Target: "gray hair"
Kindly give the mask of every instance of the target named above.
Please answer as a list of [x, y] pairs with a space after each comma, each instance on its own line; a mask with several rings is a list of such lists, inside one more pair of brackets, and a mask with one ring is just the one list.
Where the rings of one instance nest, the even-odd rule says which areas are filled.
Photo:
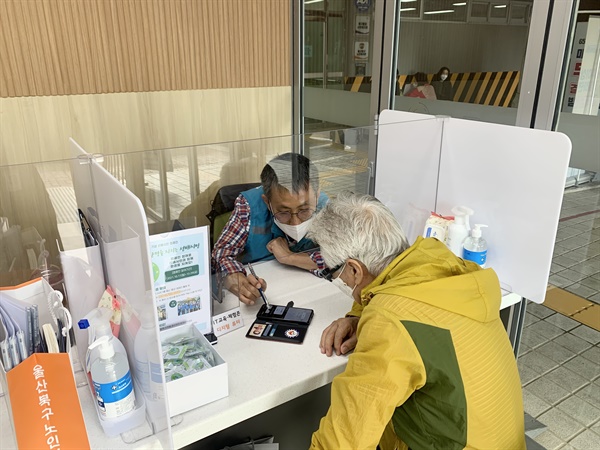
[[284, 153], [276, 157], [263, 167], [260, 177], [264, 193], [267, 198], [271, 199], [271, 193], [273, 189], [285, 189], [293, 194], [297, 194], [303, 190], [308, 191], [311, 186], [316, 194], [319, 190], [319, 172], [315, 165], [306, 157], [297, 153]]
[[391, 263], [393, 259], [409, 247], [407, 239], [400, 225], [387, 207], [374, 197], [369, 195], [346, 193], [341, 193], [334, 199], [330, 200], [322, 210], [315, 216], [308, 233], [308, 237], [319, 244], [321, 253], [328, 268], [338, 266], [350, 258], [359, 260], [364, 264], [371, 275], [377, 276]]

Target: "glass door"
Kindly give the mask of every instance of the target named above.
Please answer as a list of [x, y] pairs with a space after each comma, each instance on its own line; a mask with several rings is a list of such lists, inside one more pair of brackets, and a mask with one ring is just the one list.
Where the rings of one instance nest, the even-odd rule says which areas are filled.
[[359, 192], [365, 191], [364, 182], [368, 187], [372, 178], [369, 162], [376, 146], [375, 118], [378, 111], [381, 51], [383, 43], [382, 27], [383, 19], [382, 9], [386, 0], [302, 0], [303, 30], [303, 85], [300, 96], [302, 107], [300, 113], [304, 135], [301, 148], [305, 154], [322, 159], [321, 163], [334, 173], [341, 173], [348, 170], [358, 171], [365, 180], [349, 189]]
[[397, 4], [398, 27], [394, 52], [395, 62], [393, 108], [398, 110], [515, 125], [526, 57], [533, 4], [532, 0], [399, 0]]
[[[374, 119], [371, 113], [371, 92], [378, 92], [377, 49], [381, 48], [382, 37], [376, 37], [375, 22], [375, 13], [378, 0], [305, 0], [303, 4], [304, 10], [304, 81], [303, 100], [304, 112], [303, 116], [305, 132], [323, 133], [332, 130], [373, 125]], [[360, 137], [353, 141], [349, 145], [356, 146]]]
[[568, 176], [566, 183], [567, 187], [586, 183], [592, 180], [600, 170], [600, 2], [593, 0], [581, 0], [576, 11], [572, 41], [565, 51], [570, 59], [563, 75], [563, 94], [559, 101], [555, 130], [565, 133], [571, 140], [573, 145]]

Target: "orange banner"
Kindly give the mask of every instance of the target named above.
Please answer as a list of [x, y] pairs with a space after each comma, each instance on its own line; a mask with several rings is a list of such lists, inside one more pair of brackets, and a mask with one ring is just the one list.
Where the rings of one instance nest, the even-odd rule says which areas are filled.
[[68, 354], [64, 353], [49, 354], [35, 353], [6, 374], [18, 448], [53, 449], [90, 449], [80, 404]]

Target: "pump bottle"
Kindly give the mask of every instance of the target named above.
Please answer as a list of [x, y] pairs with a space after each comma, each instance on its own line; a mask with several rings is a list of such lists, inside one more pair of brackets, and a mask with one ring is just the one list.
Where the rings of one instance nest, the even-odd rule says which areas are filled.
[[482, 233], [480, 228], [487, 227], [487, 225], [481, 224], [476, 224], [471, 232], [471, 236], [464, 240], [464, 244], [463, 259], [475, 262], [482, 267], [486, 267], [487, 253], [487, 243], [485, 239], [481, 237]]
[[99, 348], [99, 358], [94, 361], [91, 366], [91, 374], [96, 396], [97, 407], [102, 418], [111, 419], [117, 418], [126, 414], [135, 408], [135, 396], [133, 388], [133, 383], [130, 372], [126, 354], [120, 353], [116, 353], [112, 343], [114, 339], [104, 336], [95, 341], [90, 347], [90, 351]]
[[469, 235], [469, 216], [475, 212], [471, 209], [464, 206], [460, 206], [452, 209], [454, 216], [454, 221], [448, 225], [448, 236], [446, 242], [447, 247], [458, 257], [463, 257], [463, 245], [464, 241]]
[[135, 366], [135, 371], [136, 379], [144, 392], [148, 394], [151, 393], [151, 363], [158, 362], [159, 372], [160, 370], [160, 357], [154, 357], [150, 362], [149, 353], [150, 346], [156, 345], [154, 320], [154, 317], [150, 309], [145, 309], [140, 314], [140, 319], [141, 325], [134, 339], [134, 352], [133, 359]]
[[126, 355], [126, 351], [122, 343], [113, 335], [112, 328], [110, 324], [110, 319], [112, 315], [112, 311], [107, 308], [96, 308], [92, 310], [78, 322], [79, 329], [88, 329], [88, 349], [86, 354], [85, 369], [90, 380], [90, 387], [93, 387], [90, 376], [91, 365], [99, 356], [99, 348], [92, 349], [91, 345], [98, 339], [106, 335], [112, 342], [113, 347], [117, 353], [121, 353]]

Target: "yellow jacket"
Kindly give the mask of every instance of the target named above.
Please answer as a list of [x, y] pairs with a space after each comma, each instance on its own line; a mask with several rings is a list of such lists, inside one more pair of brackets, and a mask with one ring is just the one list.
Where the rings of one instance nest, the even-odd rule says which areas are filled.
[[496, 273], [490, 269], [481, 270], [476, 264], [455, 257], [443, 244], [432, 238], [420, 239], [398, 257], [368, 286], [361, 293], [361, 305], [356, 303], [350, 314], [361, 317], [358, 327], [358, 343], [345, 371], [333, 380], [330, 410], [321, 421], [319, 430], [313, 434], [311, 449], [343, 450], [348, 449], [375, 449], [379, 443], [382, 450], [408, 447], [412, 450], [451, 449], [525, 449], [521, 384], [514, 355], [499, 315], [501, 293]]

